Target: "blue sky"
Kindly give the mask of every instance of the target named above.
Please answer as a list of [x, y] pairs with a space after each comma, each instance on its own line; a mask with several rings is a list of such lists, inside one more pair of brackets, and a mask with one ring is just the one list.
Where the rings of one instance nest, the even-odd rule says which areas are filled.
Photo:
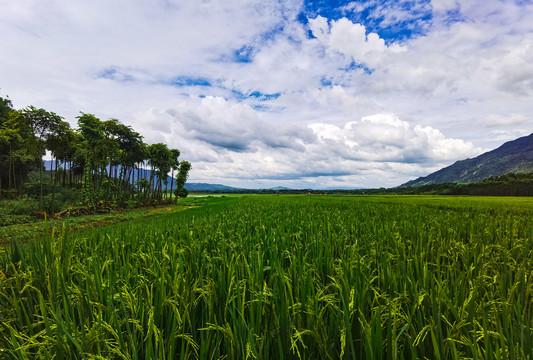
[[181, 150], [182, 158], [193, 162], [190, 181], [256, 188], [282, 186], [306, 188], [394, 186], [530, 133], [533, 128], [533, 42], [533, 2], [521, 0], [334, 1], [220, 0], [183, 1], [77, 0], [0, 0], [0, 94], [10, 96], [16, 108], [34, 105], [60, 114], [75, 127], [79, 111], [92, 113], [104, 120], [116, 117], [144, 135], [147, 143], [164, 142]]
[[352, 22], [361, 24], [365, 26], [367, 31], [376, 33], [389, 44], [394, 42], [405, 41], [411, 38], [424, 35], [427, 31], [427, 26], [431, 23], [432, 17], [432, 10], [431, 1], [367, 1], [363, 0], [355, 1], [319, 1], [307, 1], [298, 19], [304, 25], [308, 23], [308, 19], [320, 16], [333, 20], [338, 20], [342, 18], [346, 18]]

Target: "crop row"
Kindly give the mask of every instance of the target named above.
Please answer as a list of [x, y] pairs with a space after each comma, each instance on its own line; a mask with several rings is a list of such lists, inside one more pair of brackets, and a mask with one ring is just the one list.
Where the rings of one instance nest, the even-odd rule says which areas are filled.
[[500, 207], [497, 202], [442, 200], [398, 198], [285, 196], [255, 196], [182, 212], [81, 233], [69, 233], [68, 223], [62, 231], [23, 245], [13, 242], [0, 257], [0, 358], [76, 359], [81, 358], [129, 359], [422, 359], [531, 359], [533, 341], [533, 210], [503, 200]]

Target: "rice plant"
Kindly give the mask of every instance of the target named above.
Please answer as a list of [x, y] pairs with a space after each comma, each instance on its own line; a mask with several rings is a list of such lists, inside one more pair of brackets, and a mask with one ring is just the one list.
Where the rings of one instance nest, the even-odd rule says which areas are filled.
[[67, 222], [62, 230], [22, 245], [12, 241], [0, 255], [0, 359], [399, 359], [533, 359], [533, 201], [526, 199], [411, 197], [252, 196], [243, 199], [225, 198], [214, 205], [84, 232], [70, 232]]

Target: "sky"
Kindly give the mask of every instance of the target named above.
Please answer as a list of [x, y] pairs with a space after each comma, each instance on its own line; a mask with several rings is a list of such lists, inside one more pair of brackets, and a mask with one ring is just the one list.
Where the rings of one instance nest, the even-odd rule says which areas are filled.
[[363, 188], [392, 187], [433, 172], [456, 161], [475, 156], [533, 132], [533, 0], [421, 0], [315, 1], [285, 0], [0, 0], [0, 96], [8, 96], [17, 110], [30, 105], [58, 113], [75, 128], [80, 112], [93, 114], [103, 120], [115, 117], [144, 136], [145, 143], [163, 142], [181, 151], [181, 159], [192, 162], [189, 182], [207, 182], [247, 188], [289, 187], [294, 188]]

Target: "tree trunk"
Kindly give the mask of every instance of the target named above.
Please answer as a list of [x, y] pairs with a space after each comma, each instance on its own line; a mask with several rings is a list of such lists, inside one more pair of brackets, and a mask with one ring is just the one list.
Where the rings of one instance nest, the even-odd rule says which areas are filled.
[[[122, 175], [118, 175], [118, 169], [119, 165], [117, 164], [115, 167], [114, 177], [115, 179], [115, 183], [117, 186], [117, 188], [120, 181], [120, 179], [124, 176]], [[123, 170], [124, 170], [122, 166], [121, 165], [120, 174], [123, 174]]]
[[170, 195], [170, 202], [172, 202], [173, 188], [173, 183], [174, 179], [173, 175], [174, 173], [174, 169], [172, 168], [171, 176], [171, 180]]
[[158, 195], [159, 199], [159, 203], [161, 204], [163, 199], [162, 180], [160, 177], [158, 183], [159, 187], [159, 191]]
[[55, 162], [55, 168], [56, 176], [54, 176], [53, 181], [52, 194], [50, 210], [51, 214], [55, 213], [54, 212], [55, 195], [55, 191], [57, 178], [58, 160], [56, 157]]
[[40, 163], [40, 189], [39, 206], [39, 210], [42, 211], [42, 206], [43, 188], [43, 169], [44, 163], [41, 156]]
[[[137, 167], [137, 182], [139, 182], [142, 177], [142, 171], [141, 164], [138, 164]], [[140, 198], [141, 192], [141, 187], [139, 186], [137, 186], [137, 194], [138, 198]], [[139, 184], [140, 186], [140, 183]]]
[[133, 167], [128, 167], [126, 172], [126, 176], [124, 178], [123, 182], [123, 186], [122, 190], [125, 195], [130, 191], [131, 187], [131, 179], [133, 171]]
[[12, 147], [10, 143], [9, 150], [9, 154], [8, 171], [8, 189], [11, 189], [12, 187], [12, 178], [11, 174], [12, 166]]
[[158, 194], [159, 204], [161, 204], [163, 199], [162, 181], [161, 177], [159, 177], [158, 182]]
[[64, 164], [64, 168], [62, 176], [62, 184], [63, 188], [65, 188], [66, 182], [66, 173], [67, 161], [65, 160], [63, 164]]
[[153, 185], [153, 172], [151, 172], [149, 183], [147, 188], [146, 191], [148, 198], [149, 201], [150, 199], [151, 192]]
[[16, 177], [16, 175], [15, 162], [13, 160], [12, 164], [12, 168], [13, 182], [13, 187], [16, 191], [17, 186]]

